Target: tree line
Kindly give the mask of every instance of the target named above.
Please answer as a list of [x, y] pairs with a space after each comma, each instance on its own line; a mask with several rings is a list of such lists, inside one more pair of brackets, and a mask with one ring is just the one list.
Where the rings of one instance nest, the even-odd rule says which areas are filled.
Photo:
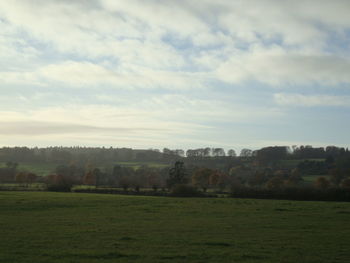
[[[38, 176], [30, 171], [23, 171], [18, 169], [18, 163], [12, 160], [5, 163], [4, 167], [0, 167], [0, 182], [4, 183], [13, 182], [26, 186], [35, 183], [45, 184], [49, 190], [68, 191], [75, 185], [88, 185], [96, 188], [118, 188], [126, 192], [132, 191], [138, 193], [150, 188], [153, 192], [171, 192], [180, 187], [181, 191], [187, 191], [194, 193], [206, 193], [209, 188], [211, 193], [217, 192], [246, 193], [260, 194], [275, 193], [292, 189], [305, 189], [305, 183], [303, 177], [307, 175], [319, 175], [311, 186], [321, 192], [326, 192], [330, 189], [340, 189], [345, 190], [350, 188], [350, 153], [348, 149], [331, 146], [323, 148], [315, 148], [307, 146], [294, 147], [272, 146], [253, 151], [244, 148], [238, 157], [233, 150], [228, 154], [218, 148], [204, 148], [188, 150], [185, 152], [179, 149], [175, 150], [165, 149], [161, 152], [154, 150], [132, 150], [133, 153], [144, 154], [156, 152], [161, 155], [161, 159], [170, 166], [154, 167], [142, 165], [136, 169], [132, 167], [120, 165], [112, 158], [113, 162], [108, 164], [104, 162], [91, 162], [89, 158], [78, 161], [67, 160], [56, 166], [55, 170], [45, 176]], [[130, 151], [125, 149], [81, 148], [68, 148], [68, 149], [93, 156], [103, 152], [102, 159], [112, 153], [125, 153]], [[1, 155], [4, 159], [4, 153], [11, 153], [6, 157], [16, 155], [23, 157], [23, 152], [29, 152], [21, 148], [2, 148]], [[47, 151], [52, 153], [65, 152], [67, 148], [42, 148], [43, 152]], [[24, 148], [35, 152], [38, 148]], [[290, 168], [289, 163], [297, 163]]]

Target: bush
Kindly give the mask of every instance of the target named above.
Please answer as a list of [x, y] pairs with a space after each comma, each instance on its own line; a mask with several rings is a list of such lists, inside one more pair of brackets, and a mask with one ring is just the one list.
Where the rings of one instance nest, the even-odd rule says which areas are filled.
[[48, 191], [65, 192], [70, 192], [73, 185], [73, 180], [70, 178], [66, 176], [60, 175], [50, 175], [46, 177], [47, 189]]
[[173, 187], [170, 194], [171, 196], [180, 197], [200, 197], [204, 195], [194, 187], [192, 186], [182, 184], [178, 184]]
[[51, 184], [53, 185], [48, 185], [47, 188], [48, 191], [61, 192], [71, 192], [72, 185], [64, 184]]

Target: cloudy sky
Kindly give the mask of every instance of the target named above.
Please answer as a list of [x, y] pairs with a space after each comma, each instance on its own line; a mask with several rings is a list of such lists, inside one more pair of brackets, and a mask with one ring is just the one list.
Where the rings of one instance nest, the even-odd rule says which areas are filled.
[[297, 0], [289, 1], [267, 0], [77, 0], [1, 0], [0, 5], [0, 146], [24, 145], [28, 146], [75, 145], [144, 148], [190, 148], [208, 146], [240, 149], [244, 147], [257, 148], [270, 145], [293, 145], [310, 144], [316, 146], [333, 145], [350, 146], [350, 0]]

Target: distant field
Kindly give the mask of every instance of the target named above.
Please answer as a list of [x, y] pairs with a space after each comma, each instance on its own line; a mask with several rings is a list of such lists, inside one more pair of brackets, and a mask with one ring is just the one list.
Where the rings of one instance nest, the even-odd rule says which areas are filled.
[[[57, 165], [58, 164], [52, 163], [41, 163], [21, 162], [20, 164], [19, 162], [18, 170], [21, 171], [29, 171], [34, 173], [40, 176], [44, 176], [49, 174], [53, 172], [55, 169]], [[5, 165], [5, 163], [1, 163], [0, 161], [0, 167], [4, 167]]]
[[229, 262], [306, 262], [311, 263], [350, 262], [350, 252], [348, 248], [350, 241], [350, 203], [324, 202], [309, 202], [216, 198], [171, 198], [63, 193], [27, 192], [0, 192], [0, 262], [8, 263], [73, 262]]
[[[55, 163], [40, 163], [22, 162], [24, 163], [19, 163], [18, 170], [21, 171], [27, 171], [32, 172], [40, 176], [45, 176], [50, 174], [54, 172], [56, 167], [59, 165]], [[110, 164], [110, 167], [117, 164], [122, 166], [131, 167], [135, 169], [139, 168], [143, 165], [147, 165], [151, 167], [155, 167], [160, 168], [168, 167], [169, 165], [161, 163], [149, 162], [117, 162]], [[6, 163], [0, 162], [0, 167], [4, 167]], [[101, 167], [102, 169], [105, 167]]]
[[304, 176], [302, 177], [305, 182], [312, 183], [316, 181], [318, 177], [324, 177], [329, 180], [330, 180], [330, 176], [326, 175], [306, 175], [308, 176]]
[[170, 166], [168, 164], [152, 162], [117, 162], [114, 164], [122, 165], [120, 166], [133, 167], [135, 169], [136, 169], [144, 165], [146, 165], [150, 167], [162, 168]]
[[297, 165], [301, 162], [306, 160], [313, 161], [321, 162], [325, 160], [326, 159], [319, 158], [321, 159], [305, 159], [289, 160], [281, 160], [279, 161], [280, 165], [281, 165], [286, 168], [293, 168], [297, 167]]

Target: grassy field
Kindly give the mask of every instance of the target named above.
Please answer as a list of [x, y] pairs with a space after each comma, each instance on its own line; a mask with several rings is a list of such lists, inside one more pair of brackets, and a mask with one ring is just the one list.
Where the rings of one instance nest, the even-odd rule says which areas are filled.
[[63, 193], [32, 192], [0, 192], [0, 261], [5, 263], [24, 262], [137, 262], [291, 262], [328, 262], [350, 262], [350, 252], [347, 246], [350, 242], [350, 204], [331, 202], [303, 202], [239, 199], [219, 198], [169, 198]]
[[169, 164], [160, 163], [152, 162], [119, 162], [116, 164], [127, 167], [131, 167], [135, 169], [136, 169], [144, 165], [146, 165], [150, 167], [161, 168], [169, 167]]
[[[53, 163], [37, 163], [27, 162], [29, 163], [22, 162], [24, 163], [19, 163], [18, 167], [18, 171], [25, 171], [32, 172], [40, 176], [45, 176], [50, 174], [54, 172], [54, 171], [57, 166], [57, 164]], [[4, 167], [5, 165], [5, 163], [0, 163], [0, 167]]]
[[313, 183], [320, 177], [324, 177], [328, 180], [330, 180], [330, 176], [326, 175], [309, 175], [301, 177], [303, 178], [304, 182], [309, 183]]
[[[54, 163], [42, 163], [22, 162], [24, 163], [19, 163], [18, 167], [18, 171], [25, 171], [32, 172], [40, 176], [45, 176], [51, 174], [55, 171], [55, 168], [60, 164]], [[111, 163], [105, 166], [112, 166], [117, 164], [123, 166], [128, 167], [132, 167], [133, 169], [137, 169], [143, 165], [147, 165], [150, 167], [162, 168], [170, 166], [167, 164], [151, 162], [117, 162], [115, 163]], [[5, 163], [0, 162], [0, 167], [5, 167]], [[106, 167], [102, 166], [101, 168], [102, 170]]]

